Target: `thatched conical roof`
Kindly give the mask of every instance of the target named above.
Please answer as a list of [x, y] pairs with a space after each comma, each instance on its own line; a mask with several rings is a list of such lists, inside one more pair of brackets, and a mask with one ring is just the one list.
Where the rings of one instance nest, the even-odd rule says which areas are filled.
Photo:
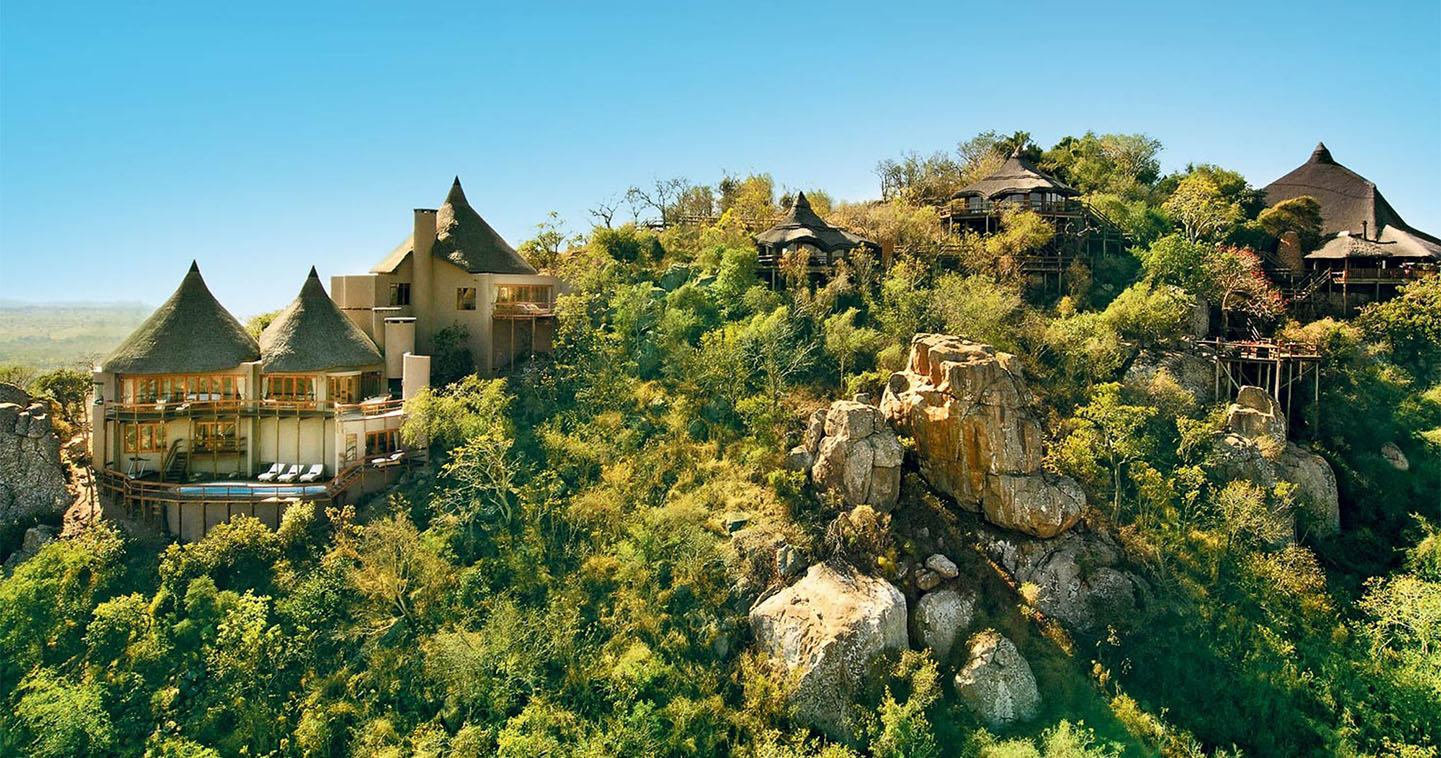
[[1433, 256], [1441, 255], [1441, 240], [1409, 226], [1389, 204], [1373, 183], [1336, 161], [1324, 143], [1319, 143], [1305, 163], [1266, 186], [1264, 190], [1268, 206], [1301, 196], [1310, 196], [1318, 202], [1322, 218], [1322, 234], [1328, 236], [1342, 234], [1359, 235], [1364, 234], [1374, 240], [1383, 237], [1386, 229], [1394, 229], [1393, 236], [1407, 238], [1407, 242], [1423, 248]]
[[[457, 176], [446, 198], [436, 215], [436, 240], [431, 254], [461, 267], [470, 273], [535, 274], [537, 270], [524, 260], [468, 203]], [[391, 273], [414, 249], [413, 234], [372, 269], [371, 273]]]
[[1056, 193], [1065, 196], [1073, 196], [1079, 194], [1074, 188], [1042, 172], [1021, 155], [1018, 147], [999, 168], [989, 175], [957, 191], [953, 197], [978, 196], [989, 199], [996, 199], [1013, 193], [1027, 193], [1035, 191]]
[[798, 192], [789, 212], [780, 222], [755, 237], [756, 242], [764, 246], [779, 247], [791, 244], [810, 244], [821, 250], [828, 252], [842, 251], [864, 246], [879, 251], [879, 246], [874, 242], [833, 226], [822, 219], [813, 210], [803, 192]]
[[173, 295], [101, 363], [102, 370], [122, 374], [178, 374], [212, 372], [233, 369], [240, 365], [260, 358], [258, 345], [242, 326], [211, 294], [200, 273], [195, 261]]
[[343, 314], [326, 292], [313, 266], [296, 299], [280, 312], [262, 334], [259, 341], [263, 373], [305, 373], [366, 368], [381, 363], [383, 359], [375, 344], [362, 330]]

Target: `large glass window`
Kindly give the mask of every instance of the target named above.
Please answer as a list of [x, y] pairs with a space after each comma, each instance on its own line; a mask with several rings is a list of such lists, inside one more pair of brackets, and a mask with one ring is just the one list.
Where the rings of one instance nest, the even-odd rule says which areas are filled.
[[411, 305], [411, 284], [407, 282], [398, 282], [390, 284], [390, 290], [389, 305], [394, 307]]
[[366, 432], [366, 455], [371, 456], [388, 454], [400, 449], [399, 430], [395, 429]]
[[126, 402], [158, 403], [210, 402], [239, 399], [243, 393], [243, 381], [241, 377], [232, 375], [169, 375], [163, 376], [126, 377], [124, 384], [124, 397]]
[[265, 399], [294, 402], [315, 400], [315, 384], [314, 377], [301, 375], [271, 375], [265, 377]]
[[166, 451], [166, 428], [164, 423], [124, 424], [124, 451], [128, 453], [141, 453], [162, 452]]
[[495, 302], [499, 304], [516, 303], [537, 303], [550, 304], [552, 300], [553, 287], [549, 285], [498, 285], [496, 289], [496, 297]]
[[348, 376], [328, 376], [328, 392], [329, 400], [334, 403], [355, 403], [362, 399], [360, 395], [360, 375], [350, 375]]
[[194, 423], [194, 442], [193, 449], [197, 452], [233, 452], [238, 450], [239, 439], [237, 433], [237, 424], [233, 421], [203, 421]]

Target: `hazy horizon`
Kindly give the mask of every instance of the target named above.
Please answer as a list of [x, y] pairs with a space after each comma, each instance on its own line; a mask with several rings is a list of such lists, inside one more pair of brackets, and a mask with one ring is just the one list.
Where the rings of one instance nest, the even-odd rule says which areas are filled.
[[293, 298], [312, 264], [323, 276], [364, 272], [408, 235], [414, 207], [437, 207], [457, 173], [475, 209], [517, 247], [555, 210], [573, 234], [590, 229], [587, 209], [633, 185], [677, 175], [711, 185], [725, 173], [769, 172], [783, 190], [823, 188], [838, 200], [864, 200], [880, 194], [874, 164], [905, 152], [945, 150], [982, 130], [1029, 131], [1041, 147], [1084, 131], [1145, 133], [1163, 142], [1163, 171], [1203, 161], [1239, 171], [1260, 187], [1303, 162], [1323, 140], [1338, 160], [1374, 182], [1411, 226], [1441, 235], [1441, 52], [1436, 44], [1441, 12], [1436, 3], [1402, 2], [1382, 9], [1337, 3], [1079, 6], [1041, 3], [1018, 8], [929, 4], [901, 10], [853, 3], [815, 11], [800, 7], [544, 6], [234, 6], [65, 4], [10, 6], [0, 21], [5, 44], [0, 50], [0, 284], [35, 301], [164, 301], [195, 258], [220, 302], [240, 317], [279, 308]]

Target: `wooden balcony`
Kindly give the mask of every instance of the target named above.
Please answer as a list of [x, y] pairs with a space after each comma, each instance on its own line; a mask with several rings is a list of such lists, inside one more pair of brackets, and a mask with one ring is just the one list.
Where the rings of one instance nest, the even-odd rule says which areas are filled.
[[1008, 208], [1019, 208], [1031, 210], [1043, 216], [1056, 216], [1079, 217], [1086, 213], [1086, 205], [1079, 200], [1069, 199], [1053, 202], [1048, 202], [1039, 200], [1018, 202], [1012, 201], [983, 201], [978, 204], [959, 199], [941, 207], [940, 214], [943, 219], [979, 218], [996, 215]]
[[105, 402], [105, 419], [110, 420], [160, 420], [190, 418], [224, 418], [280, 415], [310, 417], [326, 417], [339, 414], [379, 415], [400, 409], [404, 401], [386, 396], [354, 403], [338, 403], [327, 400], [293, 399], [239, 399], [205, 400], [190, 399], [178, 400], [159, 399], [140, 402]]

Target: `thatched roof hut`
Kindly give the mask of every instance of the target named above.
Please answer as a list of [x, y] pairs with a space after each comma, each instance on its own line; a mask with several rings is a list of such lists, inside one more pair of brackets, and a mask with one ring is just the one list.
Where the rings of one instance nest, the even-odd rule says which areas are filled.
[[777, 224], [755, 236], [755, 240], [760, 246], [777, 250], [788, 246], [804, 244], [813, 246], [827, 253], [848, 251], [857, 247], [865, 247], [879, 253], [880, 246], [872, 241], [833, 226], [822, 219], [813, 210], [803, 192], [798, 192], [788, 214]]
[[268, 373], [306, 373], [367, 368], [381, 363], [383, 359], [376, 345], [362, 330], [343, 314], [326, 292], [313, 266], [297, 297], [281, 311], [261, 335], [259, 343], [263, 372]]
[[[537, 274], [536, 269], [523, 259], [468, 203], [457, 176], [448, 195], [436, 214], [436, 238], [431, 255], [461, 267], [470, 273], [525, 274]], [[414, 249], [413, 234], [372, 269], [371, 273], [392, 273]]]
[[[1378, 248], [1408, 251], [1402, 257], [1422, 257], [1441, 258], [1441, 239], [1410, 227], [1387, 202], [1374, 183], [1336, 162], [1324, 143], [1319, 143], [1307, 162], [1263, 188], [1268, 205], [1303, 196], [1310, 196], [1318, 202], [1322, 218], [1322, 233], [1326, 236], [1359, 236], [1383, 243], [1392, 242], [1395, 246]], [[1325, 257], [1334, 257], [1343, 249], [1359, 251], [1370, 247], [1333, 240], [1325, 246], [1333, 249]], [[1396, 253], [1389, 253], [1386, 257], [1398, 257]]]
[[979, 197], [991, 200], [1000, 200], [1009, 195], [1036, 192], [1046, 192], [1068, 197], [1079, 195], [1078, 191], [1062, 182], [1042, 172], [1022, 156], [1018, 147], [998, 169], [989, 175], [960, 189], [954, 194], [953, 198]]
[[228, 370], [260, 358], [259, 346], [244, 328], [211, 294], [200, 273], [195, 261], [175, 292], [157, 310], [101, 363], [102, 370], [120, 374], [192, 374]]

